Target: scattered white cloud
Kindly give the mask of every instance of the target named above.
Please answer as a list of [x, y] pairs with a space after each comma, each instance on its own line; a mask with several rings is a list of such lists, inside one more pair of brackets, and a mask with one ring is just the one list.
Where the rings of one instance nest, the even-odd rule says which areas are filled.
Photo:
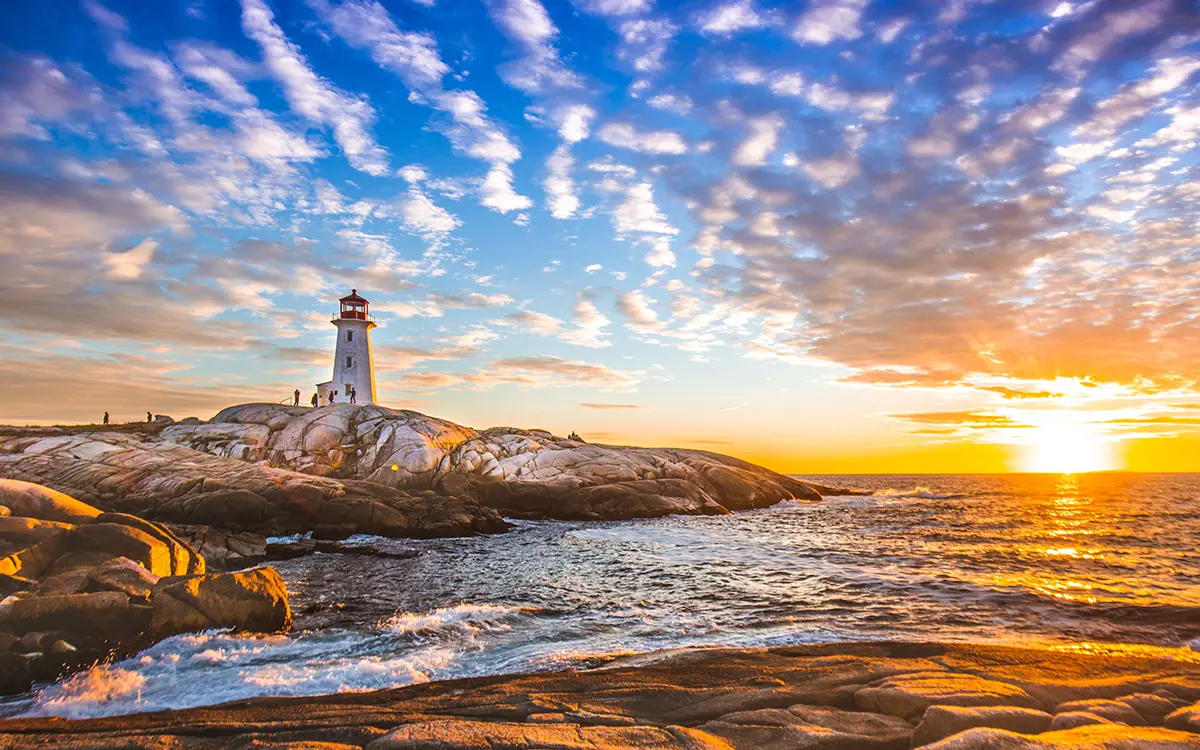
[[687, 152], [687, 146], [683, 138], [679, 133], [669, 130], [656, 130], [640, 131], [630, 123], [610, 122], [601, 127], [597, 135], [603, 141], [611, 145], [636, 151], [655, 154], [682, 154]]
[[838, 40], [855, 40], [862, 36], [861, 19], [868, 0], [813, 0], [801, 16], [793, 31], [793, 38], [798, 42], [805, 44], [825, 45]]
[[312, 121], [328, 127], [352, 166], [368, 174], [379, 176], [387, 172], [387, 154], [374, 138], [370, 130], [375, 118], [374, 111], [365, 99], [353, 97], [338, 90], [314, 72], [296, 46], [288, 40], [274, 20], [274, 15], [263, 0], [242, 0], [242, 25], [245, 33], [258, 43], [263, 53], [266, 67], [280, 84], [291, 107], [300, 114]]

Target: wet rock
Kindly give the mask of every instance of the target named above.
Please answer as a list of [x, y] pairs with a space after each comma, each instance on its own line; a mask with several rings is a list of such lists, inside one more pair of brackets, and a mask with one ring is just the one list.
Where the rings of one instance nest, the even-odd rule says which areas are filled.
[[1127, 704], [1116, 700], [1098, 699], [1089, 699], [1066, 702], [1057, 707], [1056, 713], [1083, 712], [1099, 716], [1114, 722], [1124, 723], [1133, 726], [1143, 725], [1147, 723], [1141, 715]]
[[399, 727], [367, 745], [368, 750], [527, 750], [531, 748], [546, 750], [578, 750], [591, 747], [596, 750], [643, 747], [686, 750], [732, 750], [726, 742], [693, 729], [678, 727], [583, 727], [571, 724], [527, 724], [457, 720], [423, 722]]
[[292, 542], [277, 542], [267, 543], [266, 554], [268, 560], [284, 560], [297, 558], [312, 554], [316, 551], [317, 541], [306, 539]]
[[87, 578], [95, 586], [101, 589], [121, 592], [132, 598], [148, 598], [160, 578], [129, 558], [119, 557], [107, 561], [87, 572]]
[[219, 628], [224, 628], [265, 633], [286, 631], [291, 628], [292, 618], [284, 583], [273, 568], [266, 567], [253, 570], [161, 581], [151, 597], [153, 613], [149, 629], [161, 636]]
[[338, 542], [317, 541], [315, 545], [314, 551], [329, 554], [340, 554], [393, 559], [411, 559], [420, 555], [419, 551], [414, 549], [389, 549], [375, 544], [349, 544]]
[[1126, 726], [1109, 724], [1088, 726], [1036, 735], [1024, 735], [997, 729], [972, 729], [925, 747], [925, 750], [1181, 750], [1200, 747], [1200, 738], [1190, 734], [1159, 728]]
[[934, 742], [962, 731], [975, 728], [997, 728], [1025, 734], [1035, 734], [1048, 731], [1054, 718], [1048, 713], [1039, 710], [1004, 706], [996, 707], [969, 707], [933, 705], [925, 711], [912, 739], [914, 747]]
[[919, 718], [930, 705], [964, 706], [1012, 706], [1042, 710], [1041, 703], [1021, 688], [1009, 683], [990, 680], [972, 675], [944, 672], [926, 672], [889, 677], [857, 692], [854, 699], [860, 709], [910, 719]]

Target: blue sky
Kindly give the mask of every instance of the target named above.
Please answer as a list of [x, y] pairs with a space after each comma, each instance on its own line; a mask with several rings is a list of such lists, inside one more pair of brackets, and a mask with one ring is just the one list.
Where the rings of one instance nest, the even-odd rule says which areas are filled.
[[329, 378], [335, 300], [354, 286], [372, 302], [381, 400], [479, 426], [504, 422], [623, 441], [708, 447], [783, 464], [802, 454], [834, 470], [885, 456], [953, 470], [965, 439], [982, 468], [1058, 419], [1103, 444], [1194, 434], [1200, 261], [1196, 248], [1197, 12], [1190, 2], [905, 2], [822, 0], [801, 3], [487, 0], [184, 0], [160, 3], [14, 1], [0, 13], [0, 292], [6, 379], [24, 394], [0, 406], [3, 422], [57, 422], [156, 412], [205, 416], [234, 401], [275, 400]]

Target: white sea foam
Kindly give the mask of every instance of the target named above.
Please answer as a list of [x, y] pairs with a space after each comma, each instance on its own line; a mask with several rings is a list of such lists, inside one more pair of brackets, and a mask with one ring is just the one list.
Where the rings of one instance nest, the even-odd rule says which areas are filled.
[[406, 612], [397, 614], [380, 624], [381, 628], [388, 632], [399, 635], [430, 637], [460, 637], [473, 638], [479, 633], [511, 630], [511, 620], [520, 614], [520, 608], [511, 606], [460, 604], [452, 607], [441, 608], [425, 613]]
[[930, 488], [923, 486], [917, 486], [911, 489], [899, 489], [889, 488], [873, 492], [869, 497], [882, 498], [910, 498], [933, 499], [949, 499], [963, 496], [961, 494], [938, 492]]

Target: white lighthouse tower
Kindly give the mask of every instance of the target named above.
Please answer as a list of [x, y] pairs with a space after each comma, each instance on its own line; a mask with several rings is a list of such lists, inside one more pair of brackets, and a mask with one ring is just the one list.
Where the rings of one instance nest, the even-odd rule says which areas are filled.
[[376, 394], [370, 332], [377, 325], [368, 313], [369, 301], [358, 295], [356, 288], [350, 295], [340, 299], [340, 312], [331, 321], [338, 329], [332, 380], [317, 385], [319, 401], [321, 405], [329, 404], [331, 393], [335, 398], [335, 403], [349, 403], [353, 393], [356, 404], [375, 404]]

